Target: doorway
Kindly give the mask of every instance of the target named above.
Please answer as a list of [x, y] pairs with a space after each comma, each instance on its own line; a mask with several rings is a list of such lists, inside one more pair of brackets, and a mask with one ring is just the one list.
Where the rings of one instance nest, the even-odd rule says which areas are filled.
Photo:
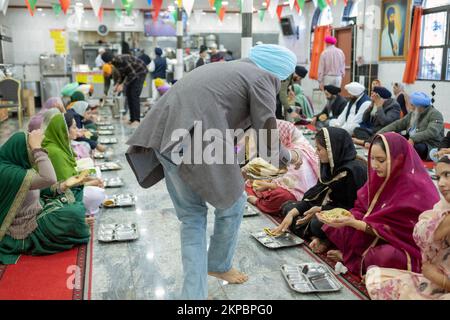
[[343, 96], [348, 96], [348, 92], [344, 88], [345, 85], [353, 81], [352, 76], [354, 67], [354, 63], [353, 54], [354, 56], [353, 34], [354, 26], [347, 26], [349, 27], [338, 28], [334, 29], [334, 34], [337, 40], [337, 47], [343, 51], [345, 55], [345, 75], [342, 82], [342, 88], [341, 86]]

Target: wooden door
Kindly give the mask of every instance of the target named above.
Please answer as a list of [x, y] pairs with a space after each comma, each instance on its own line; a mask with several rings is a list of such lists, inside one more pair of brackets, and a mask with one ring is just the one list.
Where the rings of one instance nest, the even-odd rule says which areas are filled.
[[348, 94], [344, 88], [345, 85], [352, 82], [353, 62], [353, 26], [347, 27], [334, 29], [335, 36], [337, 40], [337, 47], [341, 49], [344, 52], [345, 56], [346, 71], [342, 83], [342, 88], [341, 86], [343, 96], [348, 96]]

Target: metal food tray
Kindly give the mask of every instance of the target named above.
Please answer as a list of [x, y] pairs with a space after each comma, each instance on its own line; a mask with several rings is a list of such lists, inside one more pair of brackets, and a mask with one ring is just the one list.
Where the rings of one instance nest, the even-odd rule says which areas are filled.
[[278, 236], [269, 236], [266, 232], [262, 231], [263, 232], [255, 232], [251, 234], [256, 240], [266, 247], [272, 249], [276, 249], [288, 247], [297, 246], [303, 244], [304, 240], [296, 236], [289, 233], [284, 233]]
[[251, 204], [248, 203], [245, 205], [243, 217], [246, 217], [255, 216], [260, 214], [259, 210], [254, 206]]
[[112, 124], [111, 122], [107, 121], [99, 121], [101, 122], [96, 122], [97, 126], [101, 127], [102, 126], [111, 126]]
[[125, 184], [124, 183], [121, 177], [116, 177], [114, 178], [104, 179], [104, 184], [105, 188], [116, 188], [121, 187]]
[[129, 241], [138, 239], [139, 235], [136, 223], [129, 223], [127, 224], [100, 224], [98, 232], [98, 237], [99, 241], [104, 242], [108, 242]]
[[335, 292], [341, 290], [342, 286], [331, 271], [324, 264], [316, 263], [305, 263], [297, 265], [288, 265], [286, 264], [281, 266], [281, 271], [290, 288], [295, 291], [301, 293]]
[[[110, 197], [108, 197], [108, 199], [103, 202], [103, 206], [106, 208], [128, 207], [136, 206], [135, 205], [137, 198], [132, 194], [118, 194]], [[105, 202], [109, 200], [113, 200], [113, 204], [109, 205], [105, 205]]]
[[118, 142], [117, 138], [113, 137], [109, 138], [111, 137], [99, 137], [98, 142], [98, 143], [103, 144], [114, 144], [118, 143]]
[[97, 163], [96, 166], [99, 166], [101, 171], [110, 171], [121, 170], [122, 168], [123, 167], [119, 164], [115, 162], [104, 162], [102, 163]]
[[97, 131], [98, 135], [114, 135], [114, 131], [110, 130], [99, 130]]
[[110, 125], [101, 125], [103, 126], [98, 126], [98, 128], [96, 129], [101, 130], [113, 130], [115, 129], [114, 126]]
[[96, 159], [106, 159], [111, 157], [112, 156], [112, 152], [108, 151], [104, 152], [100, 152], [95, 150], [93, 153], [93, 158]]

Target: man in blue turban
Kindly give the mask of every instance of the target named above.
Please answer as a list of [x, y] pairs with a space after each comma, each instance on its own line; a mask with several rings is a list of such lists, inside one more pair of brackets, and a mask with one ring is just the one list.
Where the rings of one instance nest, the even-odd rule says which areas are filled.
[[396, 28], [396, 12], [395, 8], [391, 6], [387, 9], [386, 14], [386, 21], [387, 23], [383, 30], [382, 35], [381, 52], [381, 56], [398, 56], [403, 54], [403, 50], [400, 46], [400, 38], [401, 34], [399, 32]]
[[[268, 147], [271, 153], [270, 158], [284, 166], [291, 164], [299, 167], [301, 160], [296, 152], [287, 150], [279, 144], [277, 148], [269, 141], [276, 141], [277, 129], [275, 114], [276, 96], [280, 88], [280, 82], [294, 72], [296, 64], [295, 55], [285, 48], [273, 45], [261, 45], [252, 49], [249, 58], [227, 62], [210, 63], [195, 69], [176, 82], [166, 94], [152, 107], [127, 143], [130, 147], [127, 152], [127, 159], [140, 185], [145, 188], [149, 188], [164, 178], [178, 218], [181, 222], [181, 252], [183, 265], [184, 279], [181, 299], [206, 299], [208, 295], [208, 274], [231, 283], [239, 284], [247, 281], [248, 277], [231, 266], [236, 247], [240, 225], [246, 203], [245, 184], [235, 152], [238, 148], [237, 143], [242, 140], [244, 130], [253, 128], [260, 137], [258, 146], [261, 158], [265, 155], [264, 148]], [[206, 233], [208, 207], [206, 202], [215, 207], [214, 233], [207, 248]]]
[[420, 92], [414, 92], [410, 97], [411, 106], [414, 110], [401, 119], [396, 121], [382, 129], [377, 133], [391, 132], [404, 133], [405, 138], [407, 138], [410, 144], [413, 145], [420, 157], [424, 160], [429, 160], [429, 151], [440, 146], [441, 141], [444, 137], [444, 130], [443, 117], [441, 113], [431, 105], [431, 99], [426, 93]]

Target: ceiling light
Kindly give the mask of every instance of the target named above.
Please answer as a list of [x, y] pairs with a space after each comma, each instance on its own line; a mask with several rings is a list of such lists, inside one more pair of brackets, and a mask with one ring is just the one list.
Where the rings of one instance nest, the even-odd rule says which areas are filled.
[[37, 10], [38, 12], [42, 12], [44, 10], [42, 8], [38, 8]]
[[267, 2], [265, 2], [261, 5], [264, 7], [267, 7]]
[[224, 6], [228, 5], [230, 3], [227, 1], [223, 1], [222, 4]]

